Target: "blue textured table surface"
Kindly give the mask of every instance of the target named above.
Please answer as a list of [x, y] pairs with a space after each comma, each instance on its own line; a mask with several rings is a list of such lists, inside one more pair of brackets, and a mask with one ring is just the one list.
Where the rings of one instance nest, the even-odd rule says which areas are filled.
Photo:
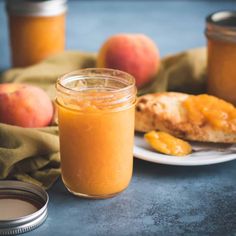
[[[177, 167], [154, 164], [135, 159], [133, 179], [128, 189], [117, 197], [105, 200], [89, 200], [77, 198], [67, 192], [60, 179], [49, 192], [50, 198], [48, 219], [42, 226], [26, 235], [152, 235], [236, 235], [236, 161], [216, 165], [196, 167]], [[204, 30], [204, 19], [206, 15], [217, 10], [226, 9], [236, 10], [236, 2], [229, 1], [103, 1], [70, 1], [67, 22], [67, 48], [86, 51], [97, 51], [105, 39], [110, 35], [120, 32], [141, 32], [150, 36], [159, 46], [162, 56], [190, 48], [205, 45]], [[7, 31], [7, 23], [3, 2], [0, 1], [0, 70], [10, 67]]]

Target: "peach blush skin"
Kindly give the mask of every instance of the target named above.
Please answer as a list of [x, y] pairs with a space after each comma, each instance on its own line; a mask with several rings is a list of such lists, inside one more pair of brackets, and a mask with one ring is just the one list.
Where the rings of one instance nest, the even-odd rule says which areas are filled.
[[113, 36], [106, 41], [101, 48], [98, 54], [97, 67], [102, 67], [122, 70], [134, 76], [136, 80], [136, 84], [138, 88], [142, 87], [146, 84], [151, 81], [158, 71], [160, 64], [160, 59], [159, 50], [151, 39], [144, 35], [140, 34], [119, 34]]
[[15, 125], [23, 127], [43, 127], [49, 125], [52, 119], [53, 113], [53, 106], [51, 101], [47, 94], [41, 89], [37, 87], [32, 86], [23, 84], [0, 84], [0, 122], [8, 124]]
[[114, 195], [125, 189], [128, 185], [132, 176], [133, 160], [134, 119], [134, 105], [126, 109], [118, 111], [104, 111], [96, 109], [93, 111], [92, 109], [80, 111], [69, 109], [58, 105], [58, 114], [60, 137], [61, 167], [63, 180], [68, 189], [75, 194], [95, 197], [99, 195], [99, 198]]

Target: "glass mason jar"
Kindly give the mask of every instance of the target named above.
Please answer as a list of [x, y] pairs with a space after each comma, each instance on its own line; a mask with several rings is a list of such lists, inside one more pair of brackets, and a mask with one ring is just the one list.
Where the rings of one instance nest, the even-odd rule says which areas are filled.
[[222, 12], [217, 12], [210, 15], [206, 18], [206, 34], [208, 41], [208, 79], [207, 83], [208, 89], [208, 93], [214, 95], [223, 99], [236, 105], [236, 12], [230, 11], [220, 11]]
[[52, 54], [63, 51], [65, 47], [65, 13], [67, 9], [66, 0], [6, 0], [6, 7], [8, 15], [9, 31], [10, 44], [11, 52], [12, 66], [17, 67], [22, 67], [31, 65], [38, 62]]
[[69, 191], [78, 196], [94, 198], [105, 198], [113, 196], [124, 190], [128, 185], [131, 179], [133, 166], [134, 119], [135, 115], [136, 88], [134, 79], [131, 75], [117, 70], [107, 69], [83, 69], [67, 74], [58, 79], [56, 86], [57, 92], [57, 96], [56, 100], [58, 111], [61, 162], [62, 178], [65, 185]]

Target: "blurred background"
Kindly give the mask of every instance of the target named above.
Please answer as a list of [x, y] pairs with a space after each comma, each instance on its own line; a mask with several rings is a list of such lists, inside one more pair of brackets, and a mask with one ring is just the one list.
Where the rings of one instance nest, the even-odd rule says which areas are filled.
[[[135, 159], [134, 166], [134, 173], [131, 185], [125, 192], [118, 197], [105, 201], [78, 200], [67, 193], [60, 180], [50, 191], [49, 217], [43, 226], [34, 231], [29, 235], [77, 235], [78, 231], [82, 235], [120, 235], [121, 231], [125, 235], [236, 235], [236, 200], [235, 195], [236, 161], [222, 164], [194, 167], [178, 166], [167, 166]], [[76, 0], [69, 0], [66, 24], [66, 49], [89, 52], [98, 52], [103, 42], [113, 35], [119, 33], [141, 33], [147, 35], [155, 42], [159, 49], [162, 57], [192, 48], [202, 47], [206, 46], [206, 38], [204, 34], [206, 16], [216, 11], [225, 10], [236, 11], [236, 0], [191, 0]], [[159, 76], [157, 80], [157, 87], [164, 81], [169, 83], [168, 76], [174, 78], [173, 80], [182, 90], [188, 88], [197, 88], [195, 77], [202, 79], [204, 85], [205, 80], [204, 74], [206, 63], [180, 63], [179, 69], [180, 73], [176, 73], [176, 60], [172, 60], [172, 66], [166, 67], [163, 81]], [[55, 92], [55, 79], [62, 74], [57, 65], [44, 71], [47, 66], [20, 73], [17, 79], [16, 73], [20, 70], [12, 70], [4, 81], [25, 82], [34, 84], [49, 91]], [[214, 57], [214, 75], [223, 75], [230, 83], [231, 95], [235, 96], [235, 50], [227, 50], [229, 58], [229, 67], [223, 65], [225, 52], [224, 47], [220, 47]], [[0, 72], [11, 67], [8, 29], [8, 23], [4, 0], [0, 0]], [[45, 46], [42, 35], [53, 35], [51, 28], [43, 34], [41, 30], [47, 28], [34, 26], [21, 31], [23, 36], [27, 35], [26, 39], [31, 39], [31, 48], [28, 52], [36, 51], [37, 56], [42, 49], [41, 45], [35, 50], [35, 39], [41, 39]], [[44, 157], [40, 151], [46, 146], [41, 140], [44, 132], [39, 131], [39, 143], [37, 138], [25, 138], [32, 149], [38, 151], [36, 157]], [[23, 168], [28, 162], [33, 163], [33, 171], [29, 173], [35, 176], [35, 162], [23, 152], [21, 153], [17, 146], [17, 150], [20, 166], [24, 160]], [[28, 43], [18, 37], [13, 37], [16, 47], [22, 49], [23, 53], [16, 53], [20, 58], [26, 54]], [[15, 140], [14, 129], [2, 132], [0, 127], [3, 143], [12, 143], [12, 136]], [[16, 102], [10, 107], [7, 102], [0, 103], [17, 111], [23, 110], [21, 104], [28, 104], [19, 102], [20, 96], [8, 101]], [[53, 168], [59, 176], [59, 159], [56, 165], [54, 157], [55, 151], [54, 144], [52, 150], [48, 151]], [[235, 158], [235, 153], [231, 154], [229, 149], [228, 155], [224, 155], [219, 152], [222, 159], [213, 157], [212, 161], [224, 161], [228, 158]], [[45, 172], [50, 174], [49, 157], [46, 157], [46, 165], [39, 163], [39, 174], [44, 166]], [[209, 155], [197, 154], [198, 160], [211, 160]], [[18, 19], [12, 24], [17, 33], [25, 27], [19, 28], [17, 22], [22, 22]], [[201, 67], [198, 74], [194, 69], [187, 69], [193, 64]], [[57, 137], [53, 135], [55, 139], [48, 138], [45, 131], [45, 139], [53, 142], [58, 143]], [[45, 112], [36, 105], [32, 105], [35, 110]], [[78, 61], [73, 57], [68, 64], [73, 64]], [[218, 68], [223, 68], [227, 73], [218, 73]], [[19, 137], [20, 141], [24, 140], [25, 134], [21, 133]], [[22, 143], [23, 151], [28, 151], [24, 142], [18, 142]], [[3, 149], [12, 157], [8, 147]], [[60, 68], [64, 66], [66, 71], [68, 65], [61, 63]], [[28, 122], [29, 118], [28, 112], [24, 120]], [[53, 38], [53, 43], [49, 44], [51, 49], [55, 44]], [[24, 101], [28, 101], [28, 96], [23, 96]], [[43, 175], [42, 179], [46, 180], [50, 179]], [[31, 93], [29, 101], [35, 96]], [[31, 32], [36, 28], [37, 34]], [[11, 173], [13, 169], [7, 168]], [[17, 175], [19, 170], [16, 165]], [[182, 67], [186, 73], [182, 73]], [[1, 111], [0, 117], [4, 117]], [[67, 56], [64, 61], [68, 62]]]
[[[69, 0], [68, 5], [66, 37], [66, 48], [75, 50], [97, 52], [102, 43], [111, 35], [116, 33], [125, 32], [142, 33], [146, 34], [152, 38], [160, 48], [161, 56], [181, 51], [190, 48], [205, 46], [204, 26], [205, 28], [205, 17], [212, 12], [226, 9], [231, 10], [236, 9], [236, 1], [192, 0], [156, 0], [152, 1], [130, 0], [125, 0], [121, 1], [117, 0], [112, 1], [88, 0]], [[10, 61], [8, 40], [7, 19], [4, 0], [0, 0], [0, 70], [10, 67]]]

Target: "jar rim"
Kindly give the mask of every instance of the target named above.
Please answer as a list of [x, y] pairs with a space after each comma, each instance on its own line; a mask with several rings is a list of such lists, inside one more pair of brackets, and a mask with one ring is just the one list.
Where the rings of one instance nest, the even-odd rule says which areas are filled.
[[218, 11], [211, 14], [206, 17], [206, 28], [205, 33], [208, 38], [217, 39], [223, 41], [234, 42], [235, 44], [236, 40], [236, 11]]
[[8, 13], [8, 14], [12, 15], [29, 16], [45, 16], [45, 17], [49, 16], [53, 16], [65, 13], [67, 10], [67, 0], [16, 0], [6, 0], [6, 9]]
[[236, 11], [228, 11], [224, 10], [226, 11], [218, 11], [211, 14], [206, 17], [206, 22], [209, 23], [219, 26], [224, 27], [231, 28], [236, 30]]
[[105, 79], [103, 78], [112, 79], [118, 79], [119, 81], [120, 76], [125, 76], [126, 80], [129, 83], [124, 86], [124, 87], [112, 90], [112, 92], [118, 93], [123, 91], [128, 90], [135, 86], [135, 79], [133, 76], [126, 72], [119, 70], [115, 69], [101, 68], [88, 68], [84, 69], [81, 69], [70, 72], [63, 75], [58, 78], [56, 84], [56, 88], [58, 89], [62, 88], [63, 89], [65, 93], [70, 93], [70, 94], [87, 91], [85, 90], [75, 90], [77, 89], [67, 87], [63, 81], [70, 82], [75, 81], [81, 79], [89, 79], [89, 77], [100, 79]]
[[129, 107], [135, 103], [136, 99], [137, 90], [135, 84], [135, 80], [133, 76], [125, 72], [119, 70], [103, 68], [88, 68], [74, 71], [66, 74], [59, 77], [56, 83], [57, 95], [56, 100], [57, 104], [61, 105], [70, 109], [77, 110], [82, 110], [87, 108], [85, 107], [93, 107], [101, 111], [114, 110], [118, 111], [119, 110]]

